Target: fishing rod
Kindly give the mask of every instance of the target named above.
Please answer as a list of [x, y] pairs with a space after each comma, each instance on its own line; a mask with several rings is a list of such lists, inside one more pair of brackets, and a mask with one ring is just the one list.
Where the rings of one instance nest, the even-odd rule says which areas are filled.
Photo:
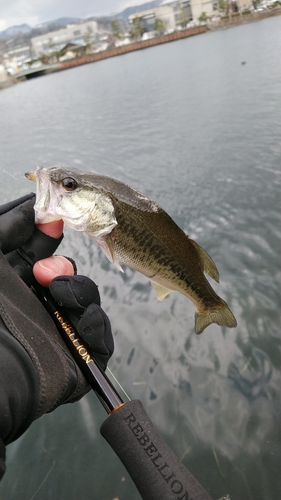
[[65, 319], [62, 311], [60, 311], [47, 290], [41, 291], [36, 287], [36, 293], [41, 302], [53, 317], [57, 327], [74, 358], [92, 388], [108, 414], [108, 418], [104, 422], [100, 429], [101, 434], [107, 441], [121, 460], [135, 483], [144, 500], [169, 500], [176, 499], [211, 500], [210, 496], [178, 459], [159, 435], [144, 409], [142, 403], [138, 400], [132, 400], [125, 403], [95, 359], [88, 351], [78, 334], [69, 321]]
[[[38, 284], [33, 276], [32, 269], [34, 262], [50, 256], [50, 248], [42, 243], [38, 244], [38, 238], [32, 237], [28, 243], [6, 255], [7, 260], [32, 290], [52, 317], [62, 337], [91, 387], [107, 412], [108, 416], [101, 426], [100, 432], [123, 463], [134, 482], [143, 500], [212, 500], [212, 498], [180, 461], [158, 433], [140, 401], [136, 400], [124, 402], [107, 376], [89, 351], [62, 309], [55, 302], [48, 289]], [[57, 241], [56, 246], [60, 244], [61, 239]]]

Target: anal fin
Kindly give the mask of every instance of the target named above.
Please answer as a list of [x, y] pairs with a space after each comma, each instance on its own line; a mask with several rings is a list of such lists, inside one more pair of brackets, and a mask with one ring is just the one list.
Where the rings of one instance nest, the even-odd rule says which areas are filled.
[[166, 288], [154, 282], [151, 282], [157, 298], [160, 302], [161, 301], [168, 295], [173, 291], [171, 290]]

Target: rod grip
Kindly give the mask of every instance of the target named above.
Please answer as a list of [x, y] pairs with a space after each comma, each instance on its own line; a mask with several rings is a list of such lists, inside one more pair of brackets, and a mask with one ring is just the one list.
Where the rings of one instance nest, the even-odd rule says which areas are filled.
[[157, 432], [139, 400], [133, 400], [112, 412], [102, 425], [100, 430], [101, 434], [107, 441], [123, 463], [136, 485], [141, 495], [143, 500], [212, 500], [211, 497], [179, 460]]

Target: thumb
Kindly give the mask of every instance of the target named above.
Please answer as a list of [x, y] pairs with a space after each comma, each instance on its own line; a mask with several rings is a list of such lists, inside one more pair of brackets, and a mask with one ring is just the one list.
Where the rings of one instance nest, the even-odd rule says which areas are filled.
[[74, 275], [74, 269], [72, 263], [65, 257], [55, 255], [41, 260], [35, 263], [33, 269], [33, 273], [37, 281], [44, 287], [48, 287], [53, 279], [59, 276], [66, 275], [70, 276]]

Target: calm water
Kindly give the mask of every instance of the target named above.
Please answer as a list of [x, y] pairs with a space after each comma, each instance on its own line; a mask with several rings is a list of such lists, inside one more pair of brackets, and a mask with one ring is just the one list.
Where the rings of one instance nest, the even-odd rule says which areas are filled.
[[[35, 188], [22, 177], [23, 172], [39, 165], [51, 166], [61, 164], [106, 174], [130, 184], [160, 203], [184, 230], [211, 254], [220, 269], [221, 283], [213, 286], [229, 304], [238, 319], [238, 329], [229, 330], [212, 325], [200, 336], [194, 335], [194, 308], [186, 298], [175, 292], [159, 304], [146, 278], [128, 269], [123, 276], [101, 255], [94, 242], [86, 236], [66, 230], [61, 252], [75, 258], [80, 273], [87, 274], [99, 283], [105, 309], [112, 320], [116, 349], [110, 367], [132, 398], [140, 399], [163, 437], [215, 499], [228, 492], [234, 500], [279, 500], [281, 487], [280, 388], [281, 384], [280, 343], [280, 227], [281, 39], [280, 16], [224, 31], [202, 35], [29, 81], [0, 92], [1, 150], [1, 168], [15, 176], [1, 174], [1, 201], [8, 201]], [[0, 500], [52, 500], [57, 499], [136, 500], [140, 498], [126, 471], [98, 431], [106, 415], [92, 393], [78, 403], [62, 407], [33, 424], [26, 434], [8, 449], [8, 469], [0, 487]]]

